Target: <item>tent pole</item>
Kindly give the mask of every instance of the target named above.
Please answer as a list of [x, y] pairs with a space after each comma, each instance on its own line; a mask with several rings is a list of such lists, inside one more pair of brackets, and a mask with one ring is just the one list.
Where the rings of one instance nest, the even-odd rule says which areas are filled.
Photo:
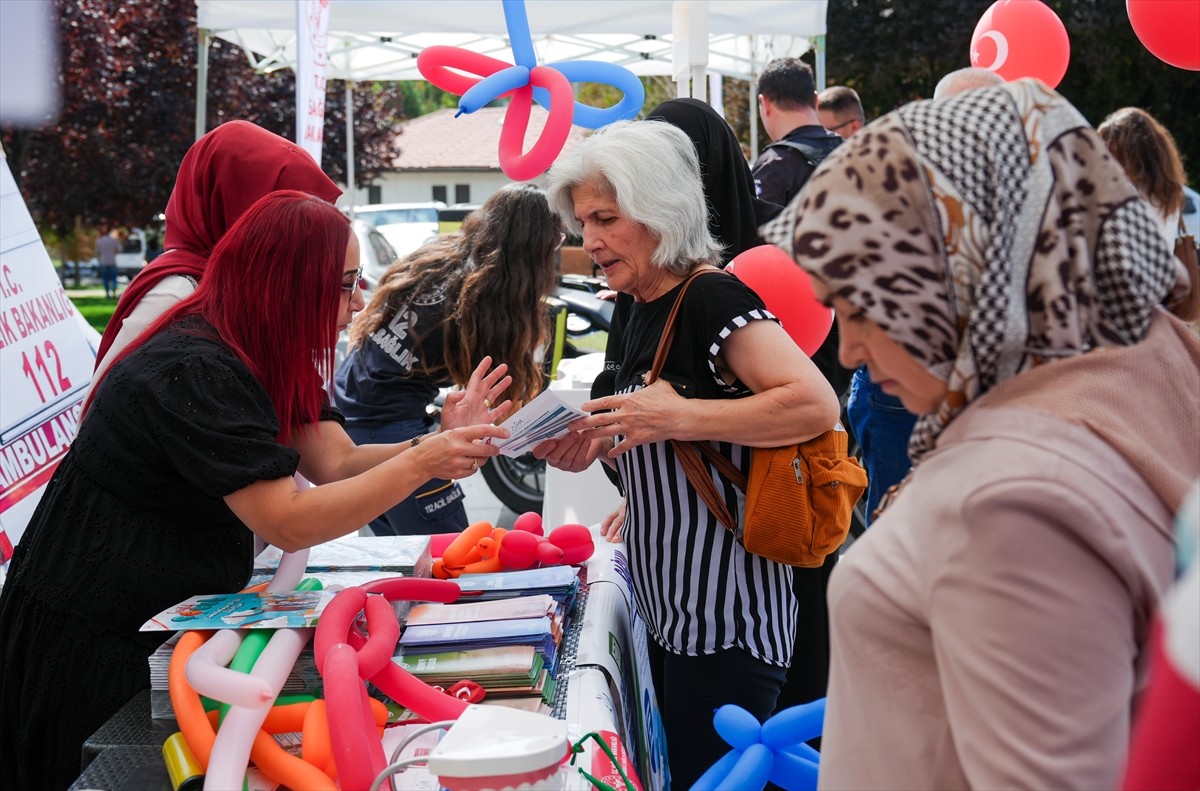
[[353, 81], [346, 79], [345, 84], [346, 126], [346, 163], [347, 185], [346, 193], [348, 201], [349, 216], [354, 219], [355, 186], [354, 125]]
[[207, 104], [207, 84], [211, 35], [210, 30], [199, 27], [198, 32], [195, 119], [195, 138], [198, 139], [205, 134], [206, 128]]
[[707, 67], [709, 60], [709, 0], [690, 0], [688, 18], [688, 62], [691, 73], [691, 96], [703, 102], [707, 102]]
[[823, 91], [826, 87], [826, 46], [825, 35], [820, 35], [815, 37], [816, 87], [818, 92]]
[[672, 71], [673, 79], [676, 85], [676, 98], [688, 98], [691, 94], [689, 82], [690, 78], [690, 70], [687, 63], [689, 27], [688, 23], [689, 7], [687, 0], [674, 0], [672, 7], [672, 35], [673, 39], [672, 62]]

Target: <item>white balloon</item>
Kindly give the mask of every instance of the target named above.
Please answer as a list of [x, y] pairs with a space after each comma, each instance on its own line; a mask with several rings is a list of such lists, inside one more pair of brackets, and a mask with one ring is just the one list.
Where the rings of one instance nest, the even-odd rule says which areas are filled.
[[986, 39], [990, 39], [994, 42], [996, 49], [996, 54], [994, 61], [991, 65], [976, 64], [977, 67], [995, 72], [1002, 68], [1006, 61], [1009, 53], [1009, 45], [1006, 38], [1003, 33], [997, 30], [989, 30], [980, 35], [980, 40]]

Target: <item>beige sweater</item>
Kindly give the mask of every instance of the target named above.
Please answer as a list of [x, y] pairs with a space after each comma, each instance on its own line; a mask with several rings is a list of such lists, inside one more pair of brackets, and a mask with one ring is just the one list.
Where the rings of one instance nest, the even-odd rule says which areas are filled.
[[1172, 519], [1187, 486], [1200, 477], [1200, 342], [1177, 322], [1158, 317], [1147, 340], [1135, 348], [1087, 355], [1023, 374], [972, 404], [946, 429], [891, 506], [851, 548], [833, 574], [830, 590], [832, 662], [820, 778], [822, 789], [1073, 789], [1113, 789], [1118, 781], [1128, 743], [1129, 719], [1150, 619], [1173, 574]]

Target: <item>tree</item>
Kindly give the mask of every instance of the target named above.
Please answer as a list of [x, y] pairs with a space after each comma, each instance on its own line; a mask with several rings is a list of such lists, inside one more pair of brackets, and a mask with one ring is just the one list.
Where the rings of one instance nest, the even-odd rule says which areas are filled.
[[[56, 122], [39, 130], [0, 129], [10, 166], [39, 227], [67, 243], [83, 227], [101, 224], [142, 226], [164, 210], [181, 160], [193, 141], [197, 54], [195, 8], [193, 0], [55, 0], [59, 18], [61, 110]], [[294, 74], [290, 71], [264, 75], [254, 74], [240, 48], [216, 39], [210, 49], [206, 129], [235, 118], [249, 120], [291, 139], [295, 130]], [[395, 153], [395, 127], [404, 114], [404, 96], [395, 84], [357, 84], [354, 94], [356, 181], [368, 181], [389, 167]], [[327, 95], [322, 165], [331, 178], [345, 180], [345, 99], [342, 84], [331, 80]]]
[[[976, 24], [993, 0], [830, 0], [827, 18], [827, 83], [848, 85], [858, 91], [870, 119], [915, 99], [930, 97], [939, 78], [948, 72], [969, 65], [970, 42]], [[1123, 0], [1045, 0], [1063, 22], [1071, 42], [1069, 69], [1057, 89], [1096, 126], [1109, 113], [1122, 106], [1140, 106], [1151, 113], [1174, 132], [1180, 151], [1191, 164], [1193, 181], [1200, 175], [1200, 138], [1194, 134], [1195, 114], [1200, 98], [1195, 73], [1168, 66], [1146, 50], [1131, 29]]]

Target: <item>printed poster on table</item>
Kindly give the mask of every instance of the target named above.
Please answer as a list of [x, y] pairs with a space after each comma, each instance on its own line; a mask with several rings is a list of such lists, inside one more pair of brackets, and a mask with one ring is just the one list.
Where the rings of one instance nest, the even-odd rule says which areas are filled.
[[200, 595], [191, 597], [162, 611], [144, 623], [139, 631], [159, 631], [223, 629], [304, 628], [316, 625], [320, 615], [336, 594], [332, 590], [295, 590], [275, 592], [266, 591]]
[[86, 322], [67, 297], [5, 158], [0, 157], [0, 381], [4, 382], [0, 399], [0, 562], [5, 568], [53, 471], [66, 452], [76, 432], [83, 396], [92, 374], [99, 336]]

